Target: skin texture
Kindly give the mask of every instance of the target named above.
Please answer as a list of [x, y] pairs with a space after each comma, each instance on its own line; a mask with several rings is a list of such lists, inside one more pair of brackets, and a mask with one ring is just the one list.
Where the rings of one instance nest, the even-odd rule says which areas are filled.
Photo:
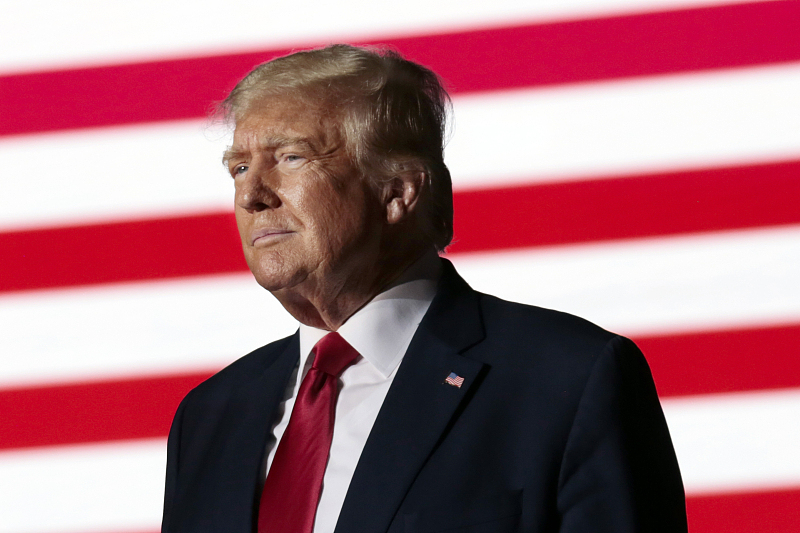
[[271, 292], [294, 317], [304, 324], [334, 331], [429, 248], [419, 237], [414, 211], [426, 178], [424, 172], [410, 170], [376, 187], [358, 171], [349, 154], [335, 106], [316, 100], [285, 96], [272, 96], [253, 103], [237, 121], [232, 145], [223, 158], [235, 183], [235, 214], [246, 260], [258, 283]]

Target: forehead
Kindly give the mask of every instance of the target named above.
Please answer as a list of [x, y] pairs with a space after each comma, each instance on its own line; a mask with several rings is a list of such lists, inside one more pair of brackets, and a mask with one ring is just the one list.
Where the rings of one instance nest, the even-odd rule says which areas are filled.
[[318, 99], [302, 98], [287, 96], [268, 96], [250, 102], [237, 119], [234, 132], [233, 144], [235, 148], [254, 146], [266, 147], [302, 141], [319, 149], [342, 143], [342, 130], [340, 117], [333, 107]]

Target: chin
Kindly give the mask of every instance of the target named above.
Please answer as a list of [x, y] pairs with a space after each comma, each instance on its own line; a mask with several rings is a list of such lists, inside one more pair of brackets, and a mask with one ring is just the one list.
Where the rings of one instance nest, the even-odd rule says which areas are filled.
[[278, 291], [292, 286], [294, 281], [292, 276], [282, 274], [273, 272], [261, 272], [253, 271], [254, 277], [258, 284], [265, 289], [271, 292]]
[[266, 290], [272, 292], [277, 291], [286, 286], [278, 280], [276, 280], [273, 278], [266, 278], [261, 276], [255, 275], [255, 279], [260, 286]]
[[250, 268], [258, 284], [268, 291], [273, 292], [293, 287], [301, 283], [305, 277], [303, 270], [295, 269], [288, 269], [282, 268], [278, 265], [273, 264], [264, 269], [262, 265], [257, 265], [258, 268]]
[[260, 286], [271, 292], [292, 288], [304, 282], [315, 268], [315, 257], [305, 256], [295, 250], [268, 248], [269, 249], [246, 248], [244, 255], [249, 268]]

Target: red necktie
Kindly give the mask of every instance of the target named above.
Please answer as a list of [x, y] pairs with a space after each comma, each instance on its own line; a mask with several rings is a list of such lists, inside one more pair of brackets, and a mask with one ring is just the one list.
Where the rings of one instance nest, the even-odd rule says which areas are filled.
[[338, 376], [358, 357], [359, 353], [337, 333], [333, 331], [321, 339], [314, 348], [314, 362], [301, 384], [288, 426], [280, 441], [265, 483], [259, 506], [258, 533], [312, 533], [332, 438], [336, 400], [338, 395]]

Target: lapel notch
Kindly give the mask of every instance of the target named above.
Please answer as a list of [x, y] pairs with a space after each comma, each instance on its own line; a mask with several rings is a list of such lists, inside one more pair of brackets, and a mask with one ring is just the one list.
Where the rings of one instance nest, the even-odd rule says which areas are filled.
[[[427, 460], [457, 420], [460, 408], [464, 408], [480, 382], [482, 373], [488, 369], [485, 364], [460, 354], [484, 338], [484, 332], [477, 294], [458, 276], [450, 263], [445, 261], [445, 269], [437, 295], [418, 329], [400, 366], [363, 451], [349, 488], [336, 528], [337, 533], [375, 533], [387, 530], [410, 487]], [[445, 381], [452, 372], [464, 380], [460, 387], [449, 384]]]

